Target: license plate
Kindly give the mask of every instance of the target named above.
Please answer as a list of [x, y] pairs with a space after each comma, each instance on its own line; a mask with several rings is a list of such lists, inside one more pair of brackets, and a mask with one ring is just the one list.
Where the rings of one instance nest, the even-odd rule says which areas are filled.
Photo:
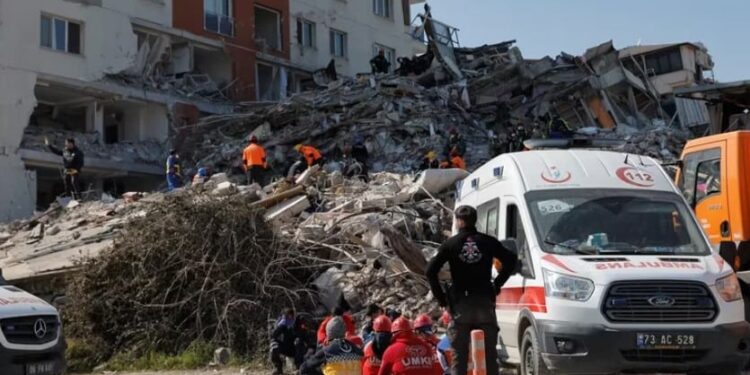
[[55, 375], [55, 362], [41, 362], [39, 363], [26, 364], [26, 375]]
[[649, 333], [638, 333], [636, 336], [636, 345], [637, 349], [695, 349], [697, 345], [697, 340], [694, 334]]

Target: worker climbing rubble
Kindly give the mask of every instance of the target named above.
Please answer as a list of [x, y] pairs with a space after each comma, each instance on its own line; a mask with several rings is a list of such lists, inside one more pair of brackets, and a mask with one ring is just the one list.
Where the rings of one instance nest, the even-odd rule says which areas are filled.
[[442, 371], [432, 346], [416, 336], [413, 332], [410, 321], [404, 317], [400, 317], [393, 322], [392, 326], [392, 330], [393, 337], [391, 345], [386, 350], [383, 356], [379, 375], [441, 375]]
[[[495, 314], [495, 300], [503, 285], [516, 269], [517, 256], [507, 249], [494, 237], [478, 232], [476, 228], [477, 210], [469, 206], [460, 206], [455, 210], [454, 225], [459, 229], [459, 233], [444, 242], [438, 250], [437, 255], [429, 262], [426, 273], [433, 294], [442, 308], [448, 308], [454, 318], [453, 324], [449, 330], [455, 354], [452, 371], [454, 375], [465, 375], [467, 371], [470, 337], [470, 332], [475, 329], [484, 330], [486, 349], [495, 347], [499, 331]], [[447, 292], [443, 289], [438, 274], [445, 263], [449, 263], [452, 283]], [[487, 350], [487, 362], [486, 367], [488, 374], [498, 374], [497, 353], [493, 350]], [[493, 259], [499, 259], [501, 266], [498, 276], [492, 280]]]
[[76, 199], [80, 199], [80, 186], [81, 170], [84, 165], [84, 153], [76, 146], [75, 139], [69, 137], [65, 141], [65, 148], [61, 150], [50, 143], [46, 136], [44, 141], [49, 150], [53, 153], [62, 157], [64, 171], [63, 172], [63, 179], [65, 190], [65, 195]]
[[466, 145], [463, 138], [456, 128], [451, 128], [449, 131], [449, 136], [445, 151], [445, 156], [449, 157], [454, 154], [456, 154], [463, 157], [465, 153], [466, 149]]
[[300, 375], [362, 375], [362, 364], [363, 352], [358, 346], [345, 338], [347, 333], [347, 325], [342, 316], [335, 316], [327, 322], [325, 326], [326, 338], [320, 350], [306, 360], [300, 368]]
[[386, 315], [380, 315], [373, 321], [373, 335], [372, 340], [367, 343], [364, 350], [364, 356], [362, 364], [362, 375], [376, 375], [379, 373], [384, 353], [391, 343], [392, 339], [392, 322]]
[[324, 164], [324, 159], [322, 153], [318, 149], [313, 146], [304, 144], [297, 144], [294, 148], [300, 155], [299, 160], [294, 163], [290, 168], [287, 177], [292, 177], [302, 172], [305, 168], [309, 168], [315, 165], [320, 165]]
[[373, 74], [380, 73], [388, 73], [390, 69], [391, 64], [385, 56], [385, 51], [382, 49], [380, 49], [377, 55], [370, 60], [370, 64], [371, 68]]
[[249, 144], [243, 151], [243, 164], [246, 174], [248, 186], [249, 185], [256, 183], [263, 185], [265, 172], [268, 168], [265, 149], [259, 143], [258, 139], [255, 135], [251, 135], [249, 139]]
[[440, 164], [440, 168], [443, 169], [456, 168], [465, 170], [466, 166], [465, 162], [461, 155], [460, 156], [456, 150], [451, 152], [449, 159], [445, 161]]

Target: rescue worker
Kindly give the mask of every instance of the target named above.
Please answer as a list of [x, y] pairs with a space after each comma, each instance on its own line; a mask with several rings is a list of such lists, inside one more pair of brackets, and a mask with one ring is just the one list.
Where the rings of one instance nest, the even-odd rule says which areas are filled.
[[77, 147], [73, 138], [67, 138], [65, 141], [65, 146], [63, 150], [61, 150], [50, 144], [49, 140], [46, 137], [44, 140], [45, 144], [51, 152], [62, 157], [64, 172], [64, 176], [63, 180], [65, 189], [65, 194], [73, 199], [80, 199], [80, 178], [81, 170], [84, 165], [84, 153]]
[[[430, 260], [426, 272], [433, 294], [441, 307], [447, 307], [454, 319], [449, 332], [455, 356], [452, 371], [453, 375], [466, 375], [467, 369], [471, 329], [483, 329], [485, 334], [485, 348], [494, 348], [498, 337], [498, 328], [495, 313], [495, 300], [503, 285], [514, 272], [517, 264], [517, 256], [508, 250], [494, 237], [480, 233], [476, 230], [477, 210], [468, 206], [460, 206], [455, 211], [454, 224], [460, 231], [441, 245], [436, 256]], [[497, 355], [496, 350], [486, 350], [486, 368], [488, 374], [498, 374]], [[446, 294], [440, 282], [438, 275], [445, 263], [449, 263], [452, 282]], [[501, 263], [501, 268], [496, 278], [492, 279], [493, 259], [498, 259]]]
[[351, 156], [359, 165], [360, 171], [355, 175], [363, 179], [364, 182], [369, 182], [369, 170], [368, 165], [369, 157], [369, 153], [366, 146], [363, 141], [361, 136], [355, 137], [353, 146], [351, 148]]
[[425, 156], [422, 161], [419, 167], [419, 171], [423, 171], [429, 169], [436, 169], [440, 167], [440, 163], [437, 158], [437, 152], [430, 150]]
[[433, 322], [431, 318], [426, 314], [421, 314], [414, 320], [414, 332], [416, 336], [420, 338], [432, 346], [435, 351], [439, 340], [436, 336], [433, 329]]
[[390, 68], [391, 63], [386, 59], [384, 50], [380, 49], [377, 55], [370, 60], [370, 64], [371, 68], [373, 74], [380, 73], [388, 73]]
[[[436, 348], [438, 359], [443, 370], [443, 374], [447, 375], [451, 373], [451, 367], [453, 360], [453, 350], [451, 346], [450, 336], [447, 334], [443, 334], [438, 343]], [[451, 317], [449, 311], [444, 311], [441, 320], [442, 324], [446, 327], [449, 327], [451, 322]]]
[[379, 306], [375, 304], [372, 304], [367, 307], [366, 315], [368, 319], [362, 329], [360, 334], [365, 344], [372, 340], [374, 331], [374, 321], [379, 317], [384, 315], [384, 310]]
[[300, 368], [300, 375], [362, 375], [362, 362], [363, 354], [362, 350], [353, 343], [345, 339], [347, 327], [342, 316], [336, 316], [326, 323], [326, 340], [323, 344], [322, 348], [314, 355], [306, 360]]
[[268, 168], [265, 149], [260, 145], [256, 136], [252, 134], [249, 139], [249, 145], [243, 150], [243, 164], [246, 174], [248, 186], [249, 185], [256, 183], [263, 186], [263, 175], [265, 171]]
[[270, 359], [275, 368], [274, 375], [279, 375], [283, 374], [284, 357], [288, 357], [293, 358], [296, 368], [299, 369], [303, 362], [306, 349], [304, 340], [305, 338], [303, 333], [298, 330], [302, 327], [297, 326], [297, 320], [293, 309], [287, 309], [276, 322], [276, 326], [271, 334], [270, 353]]
[[354, 341], [357, 341], [356, 336], [355, 329], [356, 331], [354, 320], [351, 315], [346, 312], [348, 310], [344, 307], [336, 307], [333, 311], [331, 316], [329, 316], [322, 321], [317, 332], [317, 341], [320, 346], [327, 340], [326, 331], [328, 322], [337, 317], [341, 317], [344, 321], [346, 326], [346, 333], [349, 338], [354, 338]]
[[194, 176], [192, 181], [192, 185], [197, 185], [205, 183], [210, 177], [209, 173], [208, 168], [204, 167], [200, 167], [197, 172]]
[[462, 137], [456, 128], [451, 128], [449, 131], [449, 137], [445, 152], [445, 156], [448, 157], [454, 153], [454, 152], [463, 157], [465, 153], [466, 148], [465, 143]]
[[181, 166], [180, 163], [180, 158], [176, 151], [177, 150], [172, 149], [169, 151], [169, 155], [166, 162], [166, 168], [167, 190], [172, 191], [183, 186]]
[[322, 166], [324, 160], [319, 150], [312, 146], [302, 144], [298, 144], [293, 148], [300, 154], [300, 158], [289, 168], [287, 175], [287, 179], [293, 180], [296, 175], [303, 172], [305, 168], [308, 168], [319, 164]]
[[572, 136], [574, 132], [568, 123], [558, 115], [554, 115], [549, 122], [548, 127], [548, 134], [549, 138], [554, 139], [568, 138]]
[[378, 375], [382, 361], [384, 353], [391, 343], [392, 337], [391, 329], [392, 327], [390, 319], [384, 315], [380, 315], [374, 320], [373, 325], [374, 334], [372, 340], [366, 344], [364, 351], [364, 356], [362, 366], [362, 375]]
[[442, 371], [433, 349], [430, 345], [414, 335], [411, 325], [408, 319], [401, 317], [394, 321], [392, 325], [392, 330], [393, 337], [391, 345], [387, 348], [383, 356], [379, 375], [441, 375]]
[[440, 164], [440, 168], [443, 169], [456, 168], [465, 170], [466, 166], [465, 162], [461, 156], [457, 152], [453, 151], [450, 156], [450, 159]]

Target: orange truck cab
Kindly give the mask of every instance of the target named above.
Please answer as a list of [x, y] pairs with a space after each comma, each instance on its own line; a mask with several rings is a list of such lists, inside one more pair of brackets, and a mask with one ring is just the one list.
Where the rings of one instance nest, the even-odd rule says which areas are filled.
[[750, 247], [750, 174], [745, 168], [750, 165], [750, 131], [736, 131], [692, 140], [687, 143], [682, 154], [680, 169], [676, 177], [677, 185], [694, 211], [710, 242], [715, 245], [730, 242], [737, 243], [740, 250]]

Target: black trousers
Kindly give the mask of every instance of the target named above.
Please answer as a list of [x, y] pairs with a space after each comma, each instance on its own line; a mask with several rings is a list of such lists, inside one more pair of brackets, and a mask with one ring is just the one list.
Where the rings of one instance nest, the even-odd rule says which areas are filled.
[[466, 375], [470, 354], [471, 330], [483, 330], [485, 339], [486, 370], [488, 375], [499, 375], [496, 346], [498, 341], [499, 330], [496, 318], [494, 301], [490, 300], [485, 296], [477, 296], [475, 297], [465, 297], [462, 301], [456, 302], [451, 310], [454, 319], [448, 329], [448, 333], [454, 353], [451, 369], [452, 375]]
[[79, 175], [78, 173], [73, 174], [69, 173], [65, 173], [64, 178], [64, 184], [65, 192], [66, 196], [70, 196], [72, 198], [77, 200], [81, 198], [80, 196]]
[[306, 349], [304, 344], [299, 339], [295, 343], [294, 350], [287, 349], [282, 351], [282, 347], [275, 342], [271, 342], [270, 358], [276, 373], [280, 374], [283, 373], [284, 361], [284, 357], [290, 357], [294, 359], [296, 369], [299, 369], [305, 359]]
[[258, 183], [259, 185], [263, 186], [263, 181], [264, 169], [260, 166], [249, 166], [246, 173], [247, 180], [247, 184], [250, 185], [254, 183]]

